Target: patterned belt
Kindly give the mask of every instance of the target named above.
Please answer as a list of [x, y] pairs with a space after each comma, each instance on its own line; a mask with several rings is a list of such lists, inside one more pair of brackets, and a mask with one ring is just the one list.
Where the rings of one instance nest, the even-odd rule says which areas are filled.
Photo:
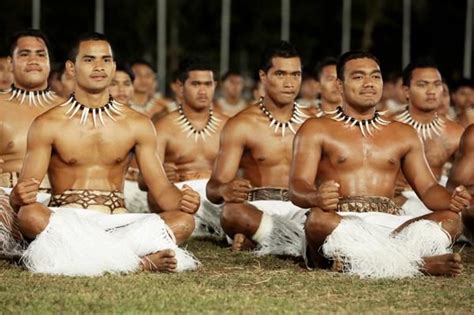
[[19, 176], [19, 173], [17, 172], [6, 172], [0, 174], [0, 187], [11, 188], [12, 188], [17, 184]]
[[276, 188], [269, 188], [263, 187], [265, 188], [256, 188], [252, 190], [248, 193], [248, 196], [247, 201], [270, 200], [285, 201], [289, 201], [289, 198], [288, 189]]
[[89, 209], [111, 214], [114, 213], [127, 213], [124, 197], [124, 194], [118, 191], [87, 190], [83, 190], [67, 189], [62, 194], [52, 195], [49, 205], [51, 207], [69, 207]]
[[337, 211], [346, 212], [380, 212], [397, 215], [400, 214], [401, 208], [396, 205], [390, 198], [382, 197], [353, 196], [355, 197], [345, 197], [340, 200], [337, 206]]

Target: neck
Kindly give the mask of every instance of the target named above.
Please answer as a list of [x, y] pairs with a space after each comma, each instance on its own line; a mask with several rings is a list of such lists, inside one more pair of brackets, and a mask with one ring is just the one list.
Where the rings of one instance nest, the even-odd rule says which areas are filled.
[[263, 100], [263, 106], [271, 113], [274, 118], [280, 121], [286, 121], [290, 119], [293, 113], [293, 111], [294, 101], [290, 103], [284, 104], [279, 104], [275, 102], [270, 98], [266, 96]]
[[225, 100], [228, 104], [235, 105], [239, 103], [240, 99], [239, 97], [232, 97], [228, 95], [224, 97]]
[[183, 111], [187, 118], [192, 122], [206, 122], [209, 118], [209, 110], [210, 106], [208, 106], [203, 108], [197, 109], [184, 103], [182, 106]]
[[22, 84], [18, 82], [14, 82], [15, 87], [28, 91], [38, 91], [45, 90], [48, 86], [48, 82], [46, 81], [40, 84], [34, 85]]
[[421, 110], [410, 104], [409, 107], [409, 112], [412, 117], [417, 121], [421, 123], [428, 123], [432, 121], [436, 117], [437, 113], [436, 109], [427, 111], [425, 110]]
[[354, 105], [349, 105], [345, 102], [342, 106], [343, 112], [347, 115], [352, 117], [358, 120], [367, 120], [372, 119], [375, 113], [375, 106], [367, 107], [362, 107]]
[[324, 100], [321, 100], [321, 106], [320, 104], [321, 109], [325, 112], [333, 111], [341, 104], [335, 104], [328, 102]]
[[88, 107], [93, 108], [98, 108], [103, 106], [108, 103], [109, 99], [109, 94], [108, 89], [105, 89], [97, 93], [93, 93], [87, 92], [79, 88], [76, 88], [75, 92], [74, 90], [76, 100], [80, 103]]
[[144, 106], [147, 104], [150, 99], [148, 93], [144, 92], [139, 92], [135, 91], [132, 100], [133, 103], [137, 105]]

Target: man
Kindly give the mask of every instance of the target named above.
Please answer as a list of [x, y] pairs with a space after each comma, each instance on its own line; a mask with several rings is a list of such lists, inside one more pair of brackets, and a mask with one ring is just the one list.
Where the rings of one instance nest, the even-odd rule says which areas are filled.
[[10, 63], [8, 59], [8, 56], [0, 56], [0, 92], [8, 90], [13, 82], [13, 74], [10, 67]]
[[[159, 271], [175, 271], [196, 268], [196, 260], [176, 245], [185, 241], [192, 232], [194, 223], [192, 216], [199, 204], [199, 196], [189, 188], [180, 191], [168, 182], [156, 156], [155, 131], [150, 121], [142, 115], [110, 98], [108, 88], [115, 72], [115, 64], [111, 47], [104, 35], [92, 32], [81, 37], [71, 51], [66, 66], [75, 77], [76, 83], [75, 92], [68, 101], [36, 118], [30, 129], [27, 152], [20, 178], [10, 197], [10, 202], [18, 214], [18, 224], [24, 237], [32, 241], [22, 258], [28, 268], [35, 272], [70, 275], [99, 275], [105, 272], [128, 272], [140, 269]], [[133, 152], [144, 175], [144, 179], [164, 213], [160, 216], [151, 214], [121, 214], [126, 212], [122, 193], [125, 173], [130, 161]], [[48, 172], [51, 180], [52, 196], [49, 208], [35, 201], [39, 181]]]
[[[202, 58], [187, 58], [180, 63], [178, 74], [179, 86], [177, 92], [182, 97], [182, 103], [178, 106], [178, 110], [167, 115], [156, 122], [155, 127], [157, 132], [158, 154], [160, 160], [164, 162], [164, 167], [169, 180], [179, 187], [190, 186], [201, 194], [201, 206], [196, 214], [196, 223], [195, 236], [214, 236], [219, 238], [224, 236], [219, 220], [220, 209], [206, 200], [205, 195], [205, 187], [211, 173], [213, 164], [219, 150], [219, 135], [227, 119], [218, 109], [212, 109], [212, 103], [216, 85], [212, 68], [209, 62]], [[151, 210], [159, 212], [153, 200], [149, 198], [151, 202]]]
[[223, 75], [221, 79], [222, 89], [222, 96], [216, 102], [216, 107], [225, 115], [229, 117], [233, 117], [234, 116], [247, 107], [247, 103], [242, 97], [242, 92], [244, 87], [244, 83], [242, 75], [238, 72], [230, 70]]
[[451, 98], [455, 108], [457, 112], [457, 120], [462, 126], [466, 127], [474, 122], [474, 87], [473, 80], [463, 78], [455, 83], [451, 91]]
[[[462, 136], [460, 143], [459, 149], [452, 167], [447, 185], [448, 189], [453, 190], [459, 185], [464, 185], [473, 196], [474, 192], [474, 125], [471, 125], [467, 127]], [[471, 205], [462, 212], [462, 218], [464, 229], [462, 238], [470, 243], [471, 245], [474, 244], [474, 200], [471, 200]]]
[[[14, 222], [15, 215], [8, 203], [8, 193], [17, 182], [26, 153], [27, 134], [31, 124], [37, 116], [64, 101], [49, 90], [47, 81], [50, 70], [49, 44], [45, 35], [38, 30], [26, 30], [14, 34], [10, 40], [10, 55], [7, 60], [12, 70], [14, 78], [14, 83], [8, 93], [0, 95], [0, 190], [4, 190], [0, 197], [0, 222], [0, 255], [7, 256], [15, 256], [20, 252], [16, 248], [17, 241], [22, 241], [21, 236]], [[46, 190], [50, 187], [46, 178], [41, 184], [41, 190]], [[43, 193], [37, 198], [42, 201], [47, 201], [49, 195]], [[13, 234], [14, 238], [10, 239]]]
[[[404, 69], [403, 78], [404, 91], [409, 103], [407, 108], [402, 112], [394, 117], [395, 119], [412, 127], [417, 131], [419, 136], [423, 141], [423, 145], [427, 161], [434, 175], [437, 180], [445, 183], [447, 179], [441, 180], [444, 165], [453, 158], [458, 147], [463, 128], [458, 124], [438, 114], [443, 91], [443, 84], [441, 76], [436, 64], [431, 59], [421, 59], [412, 62]], [[420, 215], [429, 213], [430, 211], [410, 188], [408, 184], [404, 180], [401, 175], [399, 185], [404, 186], [403, 198], [397, 198], [397, 204], [401, 205], [406, 215]]]
[[406, 96], [403, 89], [403, 82], [402, 73], [398, 71], [394, 71], [396, 72], [391, 72], [384, 76], [384, 83], [382, 97], [381, 101], [377, 107], [378, 111], [387, 111], [391, 114], [397, 114], [404, 110], [406, 106], [407, 102]]
[[337, 78], [336, 69], [337, 60], [329, 57], [324, 59], [317, 65], [316, 69], [317, 81], [319, 82], [320, 94], [320, 107], [323, 113], [328, 112], [334, 111], [337, 107], [341, 105], [342, 99], [340, 93], [337, 88], [336, 81]]
[[156, 73], [151, 64], [144, 60], [137, 60], [131, 64], [131, 68], [135, 76], [134, 85], [134, 95], [131, 104], [133, 109], [145, 114], [149, 117], [151, 117], [157, 113], [166, 114], [169, 101], [162, 98], [161, 95], [156, 93], [157, 84]]
[[[425, 161], [422, 144], [413, 128], [400, 123], [388, 121], [374, 109], [380, 101], [383, 83], [378, 61], [373, 55], [365, 52], [350, 51], [340, 57], [337, 68], [339, 88], [343, 96], [343, 107], [338, 109], [337, 114], [328, 115], [322, 118], [308, 120], [300, 129], [295, 138], [290, 184], [290, 197], [293, 203], [301, 207], [312, 207], [305, 224], [307, 247], [303, 247], [308, 266], [327, 267], [327, 259], [335, 260], [344, 271], [366, 277], [402, 277], [420, 274], [420, 269], [429, 274], [458, 275], [462, 269], [459, 254], [449, 254], [450, 243], [459, 235], [459, 212], [468, 204], [470, 197], [464, 187], [458, 187], [452, 195], [435, 181]], [[389, 198], [393, 197], [395, 181], [400, 170], [404, 172], [407, 179], [428, 207], [435, 211], [431, 214], [418, 218], [397, 215], [399, 210]]]
[[300, 56], [292, 44], [283, 41], [267, 48], [262, 56], [259, 73], [265, 92], [265, 96], [260, 103], [246, 109], [228, 121], [222, 131], [219, 150], [212, 174], [207, 186], [207, 196], [210, 201], [216, 204], [224, 203], [221, 219], [222, 226], [226, 234], [233, 239], [233, 251], [257, 247], [258, 254], [281, 254], [299, 256], [303, 231], [302, 229], [306, 211], [293, 206], [288, 200], [287, 191], [291, 157], [291, 149], [295, 132], [308, 115], [302, 112], [300, 107], [295, 102], [301, 83], [301, 61]]
[[318, 117], [323, 114], [320, 109], [319, 101], [317, 98], [319, 94], [320, 90], [318, 82], [313, 74], [308, 72], [303, 72], [301, 87], [299, 97], [296, 102], [300, 105], [313, 115], [313, 116]]

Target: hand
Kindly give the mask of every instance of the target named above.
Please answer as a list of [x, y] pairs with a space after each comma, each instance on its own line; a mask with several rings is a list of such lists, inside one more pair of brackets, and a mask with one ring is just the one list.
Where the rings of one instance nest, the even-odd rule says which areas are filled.
[[237, 178], [228, 183], [223, 186], [222, 197], [224, 200], [224, 202], [233, 203], [241, 203], [245, 202], [248, 198], [248, 194], [252, 188], [250, 181], [243, 179]]
[[170, 182], [170, 183], [174, 183], [179, 182], [179, 179], [177, 173], [176, 174], [177, 166], [173, 163], [164, 163], [163, 166], [167, 177]]
[[189, 186], [185, 184], [181, 190], [182, 194], [182, 196], [180, 206], [180, 210], [187, 213], [192, 214], [196, 213], [200, 206], [200, 195]]
[[339, 196], [339, 191], [340, 185], [333, 180], [329, 180], [331, 181], [326, 181], [321, 184], [317, 190], [316, 203], [321, 209], [325, 211], [332, 210], [336, 210], [340, 195]]
[[23, 179], [19, 181], [13, 189], [11, 193], [11, 201], [12, 205], [15, 205], [19, 207], [30, 204], [35, 203], [39, 188], [40, 183], [37, 179], [33, 178]]
[[464, 186], [458, 186], [453, 192], [451, 197], [450, 204], [450, 210], [456, 212], [460, 212], [465, 209], [470, 205], [471, 197], [471, 196], [467, 190]]

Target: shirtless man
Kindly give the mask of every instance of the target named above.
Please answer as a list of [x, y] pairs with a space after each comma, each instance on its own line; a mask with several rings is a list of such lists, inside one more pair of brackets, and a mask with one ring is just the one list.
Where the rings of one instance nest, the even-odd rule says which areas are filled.
[[[467, 127], [462, 136], [457, 154], [450, 173], [447, 185], [447, 189], [454, 190], [459, 185], [464, 185], [473, 196], [474, 194], [474, 124]], [[462, 213], [462, 218], [464, 226], [463, 239], [468, 241], [472, 246], [474, 243], [474, 199], [473, 199], [469, 208], [465, 209]]]
[[[370, 53], [350, 51], [340, 57], [337, 68], [339, 88], [343, 96], [343, 104], [337, 113], [318, 119], [310, 119], [300, 129], [295, 138], [293, 159], [290, 180], [290, 197], [293, 203], [301, 207], [310, 207], [311, 211], [305, 224], [305, 230], [308, 247], [303, 247], [308, 266], [325, 266], [325, 257], [337, 261], [345, 271], [365, 277], [402, 277], [420, 274], [420, 269], [429, 274], [458, 275], [463, 270], [459, 254], [449, 254], [450, 243], [460, 234], [460, 224], [459, 212], [469, 203], [470, 195], [463, 186], [457, 187], [452, 195], [436, 182], [425, 160], [422, 143], [414, 129], [407, 125], [387, 120], [374, 109], [380, 101], [383, 83], [378, 60]], [[418, 218], [397, 215], [399, 210], [391, 200], [397, 176], [401, 170], [428, 207], [435, 211], [431, 214]]]
[[[30, 271], [70, 275], [99, 275], [105, 272], [127, 272], [141, 269], [163, 271], [175, 271], [195, 268], [197, 263], [192, 257], [176, 245], [185, 241], [192, 232], [194, 224], [192, 214], [198, 209], [200, 195], [189, 189], [179, 190], [168, 182], [156, 155], [155, 131], [149, 119], [110, 98], [108, 88], [116, 69], [111, 46], [103, 34], [91, 33], [80, 37], [68, 57], [67, 66], [76, 79], [75, 92], [67, 102], [50, 110], [36, 118], [30, 129], [27, 152], [20, 178], [10, 197], [10, 202], [15, 210], [19, 210], [17, 220], [24, 238], [32, 240], [22, 257]], [[153, 214], [126, 214], [123, 196], [124, 175], [128, 167], [133, 152], [144, 175], [144, 179], [164, 213], [160, 216]], [[47, 171], [50, 176], [53, 196], [49, 208], [35, 201], [39, 180], [43, 178]]]
[[[14, 34], [10, 41], [10, 55], [7, 61], [12, 69], [14, 77], [14, 84], [8, 93], [0, 95], [0, 190], [4, 190], [0, 197], [0, 255], [7, 256], [16, 256], [20, 253], [15, 249], [17, 241], [22, 239], [15, 222], [15, 215], [8, 203], [8, 193], [17, 182], [26, 152], [27, 135], [31, 124], [37, 116], [56, 105], [65, 101], [49, 91], [47, 81], [50, 70], [50, 62], [48, 48], [48, 42], [44, 34], [38, 30], [28, 30]], [[47, 201], [49, 194], [41, 193], [38, 199], [42, 201]], [[41, 185], [42, 190], [50, 187], [46, 179]]]
[[337, 88], [336, 79], [337, 79], [336, 68], [337, 60], [333, 58], [327, 58], [320, 61], [316, 67], [317, 82], [319, 82], [320, 94], [320, 107], [323, 113], [327, 112], [331, 112], [335, 110], [342, 102], [342, 98]]
[[210, 180], [207, 185], [207, 196], [210, 201], [216, 204], [224, 203], [221, 219], [222, 226], [226, 234], [233, 239], [233, 250], [241, 250], [258, 245], [258, 254], [281, 254], [299, 256], [306, 211], [293, 206], [288, 200], [288, 183], [291, 158], [291, 150], [295, 132], [308, 115], [302, 112], [300, 108], [295, 102], [301, 83], [301, 59], [294, 46], [283, 41], [266, 49], [262, 56], [259, 73], [266, 95], [260, 103], [246, 109], [228, 121], [222, 131], [219, 151]]
[[[460, 138], [463, 131], [463, 127], [456, 123], [438, 114], [438, 110], [441, 103], [441, 98], [443, 91], [443, 84], [441, 76], [436, 64], [432, 60], [426, 59], [422, 59], [410, 63], [404, 70], [403, 75], [403, 82], [405, 94], [409, 102], [408, 107], [402, 112], [394, 117], [395, 119], [412, 127], [417, 131], [419, 136], [423, 141], [424, 149], [427, 161], [436, 179], [440, 182], [444, 166], [448, 161], [452, 160], [459, 145]], [[398, 183], [399, 189], [405, 189], [402, 193], [404, 198], [397, 197], [397, 204], [401, 205], [407, 215], [421, 215], [430, 213], [430, 210], [424, 206], [422, 202], [401, 175]], [[442, 180], [446, 184], [446, 179]]]
[[0, 56], [0, 92], [8, 90], [13, 82], [13, 73], [12, 73], [8, 56]]
[[471, 79], [461, 79], [453, 85], [451, 93], [451, 98], [455, 108], [457, 112], [457, 121], [466, 128], [469, 125], [474, 123], [474, 81]]
[[244, 83], [242, 75], [238, 72], [230, 70], [222, 76], [221, 80], [222, 88], [222, 96], [216, 102], [216, 108], [219, 108], [220, 111], [227, 116], [232, 117], [234, 116], [246, 108], [248, 104], [242, 97], [242, 92], [244, 87]]
[[[201, 206], [196, 215], [196, 223], [195, 236], [213, 236], [220, 237], [224, 236], [219, 220], [220, 210], [205, 199], [205, 187], [211, 173], [213, 165], [219, 149], [219, 135], [227, 119], [218, 109], [212, 108], [212, 102], [216, 85], [211, 65], [207, 60], [200, 58], [187, 58], [180, 63], [178, 77], [180, 83], [177, 92], [182, 98], [182, 102], [179, 106], [177, 111], [171, 113], [156, 122], [155, 127], [157, 131], [158, 153], [160, 160], [164, 162], [164, 167], [169, 180], [179, 187], [190, 186], [201, 194]], [[159, 211], [150, 197], [151, 210]]]
[[298, 100], [297, 98], [297, 103], [303, 107], [315, 117], [318, 117], [323, 114], [320, 109], [319, 102], [317, 98], [320, 92], [320, 87], [316, 78], [311, 72], [303, 72], [302, 79], [301, 87]]

